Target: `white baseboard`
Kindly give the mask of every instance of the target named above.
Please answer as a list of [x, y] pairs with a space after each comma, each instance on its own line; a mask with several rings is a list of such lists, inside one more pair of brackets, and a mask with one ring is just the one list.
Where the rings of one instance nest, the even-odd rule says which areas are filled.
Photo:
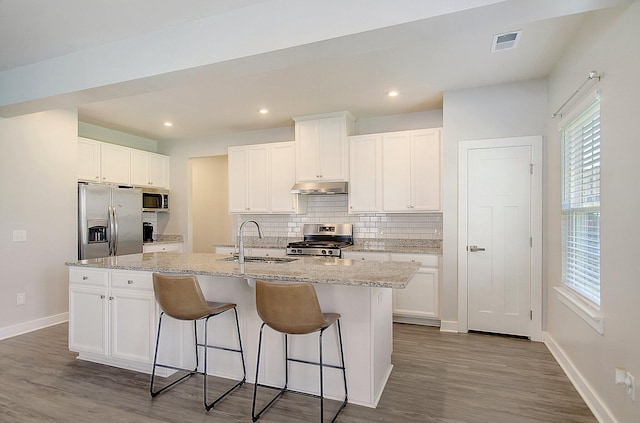
[[0, 328], [0, 340], [9, 338], [20, 335], [51, 326], [68, 321], [68, 312], [39, 319], [21, 323], [16, 325]]
[[544, 343], [552, 354], [584, 401], [596, 418], [601, 423], [618, 423], [618, 422], [606, 405], [591, 386], [581, 373], [574, 365], [563, 349], [559, 346], [550, 334], [544, 332]]
[[440, 329], [441, 332], [451, 332], [458, 333], [458, 322], [456, 321], [449, 321], [441, 320]]

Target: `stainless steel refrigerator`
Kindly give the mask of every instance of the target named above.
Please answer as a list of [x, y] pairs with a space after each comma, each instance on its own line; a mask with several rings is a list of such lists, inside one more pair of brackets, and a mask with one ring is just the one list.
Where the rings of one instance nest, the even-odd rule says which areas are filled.
[[138, 253], [143, 252], [142, 194], [140, 189], [112, 187], [104, 185], [88, 184], [78, 184], [78, 259], [86, 259]]

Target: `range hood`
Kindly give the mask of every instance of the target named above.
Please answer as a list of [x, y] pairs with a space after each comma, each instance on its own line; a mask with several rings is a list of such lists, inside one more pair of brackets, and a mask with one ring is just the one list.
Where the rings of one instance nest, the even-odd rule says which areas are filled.
[[348, 182], [301, 182], [294, 185], [291, 190], [291, 194], [315, 195], [338, 194], [348, 194]]

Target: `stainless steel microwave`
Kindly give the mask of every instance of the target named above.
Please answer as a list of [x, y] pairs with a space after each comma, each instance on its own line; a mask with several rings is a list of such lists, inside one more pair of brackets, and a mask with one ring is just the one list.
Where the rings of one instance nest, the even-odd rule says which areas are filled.
[[142, 210], [145, 212], [169, 212], [169, 190], [164, 189], [150, 188], [142, 188]]

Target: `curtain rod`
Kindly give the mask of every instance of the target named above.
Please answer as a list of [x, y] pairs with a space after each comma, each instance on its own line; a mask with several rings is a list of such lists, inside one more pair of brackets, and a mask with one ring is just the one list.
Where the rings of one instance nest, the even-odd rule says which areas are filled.
[[601, 79], [601, 75], [596, 71], [594, 70], [589, 72], [587, 78], [573, 94], [560, 106], [556, 112], [552, 114], [552, 118], [562, 117], [562, 114], [560, 113], [563, 109], [582, 89], [586, 84], [593, 80], [597, 80], [599, 82]]

